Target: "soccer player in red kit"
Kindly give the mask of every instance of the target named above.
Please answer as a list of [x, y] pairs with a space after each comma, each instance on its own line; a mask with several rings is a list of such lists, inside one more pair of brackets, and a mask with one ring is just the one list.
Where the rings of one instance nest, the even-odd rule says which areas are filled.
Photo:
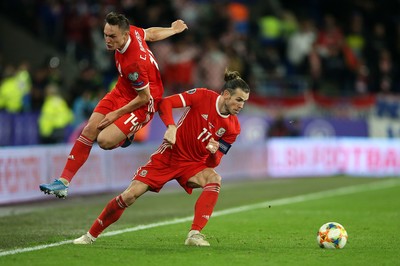
[[[184, 245], [199, 246], [206, 246], [210, 245], [201, 232], [211, 216], [219, 195], [221, 183], [221, 176], [213, 169], [218, 166], [223, 155], [227, 153], [240, 132], [240, 126], [237, 116], [249, 97], [250, 90], [246, 82], [240, 78], [239, 73], [225, 71], [225, 82], [220, 95], [213, 91], [203, 88], [194, 89], [167, 97], [161, 101], [159, 108], [159, 114], [167, 129], [164, 135], [164, 141], [152, 156], [147, 164], [138, 168], [129, 187], [121, 194], [110, 201], [105, 207], [86, 234], [74, 240], [74, 244], [90, 244], [110, 225], [118, 220], [127, 207], [131, 205], [143, 194], [147, 191], [159, 192], [168, 181], [175, 179], [185, 190], [190, 195], [194, 187], [203, 189], [195, 205], [194, 216], [191, 228]], [[187, 108], [177, 124], [173, 120], [172, 108]]]
[[105, 17], [104, 35], [106, 48], [111, 51], [115, 51], [115, 61], [119, 74], [118, 80], [113, 90], [100, 100], [89, 119], [87, 124], [73, 146], [60, 177], [50, 184], [40, 184], [40, 190], [47, 194], [53, 194], [60, 198], [66, 198], [69, 184], [79, 169], [87, 160], [93, 144], [96, 139], [100, 147], [107, 150], [121, 146], [125, 147], [129, 145], [133, 139], [134, 134], [151, 120], [163, 95], [164, 90], [157, 63], [146, 42], [162, 40], [187, 29], [186, 24], [181, 20], [174, 21], [169, 28], [155, 27], [144, 29], [130, 25], [128, 20], [124, 15], [111, 12]]

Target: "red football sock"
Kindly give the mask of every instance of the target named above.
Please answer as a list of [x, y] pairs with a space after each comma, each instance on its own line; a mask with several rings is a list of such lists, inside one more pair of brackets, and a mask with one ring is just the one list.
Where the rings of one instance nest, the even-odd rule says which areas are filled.
[[80, 135], [76, 141], [69, 155], [65, 166], [63, 171], [61, 175], [61, 177], [71, 182], [71, 181], [77, 172], [80, 168], [86, 161], [89, 156], [91, 149], [93, 145], [93, 141], [89, 140], [88, 138], [82, 135]]
[[128, 206], [126, 204], [123, 200], [121, 196], [122, 195], [119, 195], [111, 200], [106, 206], [96, 220], [95, 220], [90, 229], [89, 232], [92, 236], [96, 238], [110, 225], [118, 220]]
[[220, 189], [220, 185], [217, 183], [211, 183], [206, 185], [203, 189], [203, 191], [200, 195], [195, 205], [195, 209], [194, 218], [192, 225], [191, 230], [196, 230], [200, 231], [204, 228], [212, 214], [214, 208], [217, 202], [219, 194]]

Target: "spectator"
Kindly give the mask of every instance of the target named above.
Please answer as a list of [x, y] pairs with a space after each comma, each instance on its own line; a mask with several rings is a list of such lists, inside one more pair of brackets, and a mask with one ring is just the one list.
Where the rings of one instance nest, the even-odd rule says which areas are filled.
[[336, 23], [336, 20], [334, 16], [327, 14], [325, 17], [325, 26], [318, 32], [318, 36], [314, 48], [310, 53], [310, 59], [311, 75], [314, 81], [314, 89], [326, 94], [338, 96], [339, 95], [351, 95], [354, 91], [355, 78], [359, 63], [352, 51], [346, 44], [342, 31]]
[[339, 47], [343, 45], [344, 41], [344, 36], [341, 28], [337, 25], [336, 20], [334, 16], [330, 14], [326, 14], [324, 17], [324, 23], [323, 27], [319, 29], [317, 36], [316, 44], [317, 46], [318, 52], [322, 57], [329, 56], [330, 47]]
[[64, 13], [63, 15], [64, 10], [63, 5], [60, 1], [40, 1], [37, 8], [38, 8], [36, 15], [37, 17], [37, 22], [38, 32], [42, 39], [48, 43], [50, 43], [58, 48], [61, 46], [62, 40], [62, 34], [63, 26], [64, 18], [63, 20]]
[[0, 109], [4, 109], [10, 113], [18, 113], [30, 109], [29, 101], [27, 101], [29, 93], [30, 93], [31, 85], [30, 75], [27, 69], [27, 64], [23, 62], [17, 70], [11, 65], [6, 66], [3, 79], [0, 85]]
[[48, 67], [46, 66], [41, 66], [33, 71], [32, 80], [32, 85], [30, 98], [31, 102], [31, 110], [34, 112], [40, 112], [42, 106], [44, 101], [45, 95], [45, 89], [47, 85], [51, 82], [50, 71]]
[[31, 100], [30, 96], [31, 94], [32, 84], [30, 72], [30, 66], [28, 62], [27, 61], [23, 61], [19, 66], [18, 68], [15, 76], [18, 88], [21, 92], [23, 96], [22, 101], [22, 106], [23, 104], [22, 110], [25, 112], [31, 111]]
[[95, 95], [95, 94], [100, 87], [102, 87], [102, 80], [100, 74], [95, 68], [91, 66], [88, 66], [83, 69], [82, 69], [74, 83], [71, 90], [70, 91], [68, 100], [69, 104], [70, 105], [86, 91], [89, 91], [90, 95]]
[[[229, 68], [234, 69], [235, 69], [240, 73], [246, 73], [246, 68], [247, 68], [245, 60], [243, 58], [235, 48], [231, 46], [226, 46], [225, 48], [225, 52], [227, 56], [228, 60], [228, 64]], [[244, 76], [244, 74], [241, 75]]]
[[247, 35], [249, 30], [249, 10], [248, 6], [242, 3], [238, 2], [232, 2], [227, 5], [228, 12], [230, 16], [230, 18], [233, 24], [235, 32], [236, 32], [241, 35]]
[[389, 45], [387, 41], [387, 33], [385, 25], [382, 23], [378, 22], [373, 25], [372, 32], [371, 36], [369, 38], [365, 55], [367, 62], [371, 69], [378, 65], [380, 55], [382, 50], [390, 48], [389, 47]]
[[173, 3], [174, 8], [177, 12], [177, 16], [184, 20], [185, 22], [192, 31], [195, 30], [199, 30], [199, 26], [201, 29], [201, 23], [199, 23], [199, 20], [202, 12], [201, 11], [198, 1], [186, 0], [174, 0]]
[[98, 102], [99, 99], [95, 98], [93, 100], [93, 96], [91, 91], [89, 90], [84, 90], [81, 95], [74, 100], [72, 110], [73, 108], [74, 119], [73, 124], [74, 129], [83, 123], [86, 123]]
[[364, 55], [365, 47], [367, 42], [366, 37], [364, 31], [364, 22], [363, 17], [359, 14], [355, 14], [351, 17], [350, 22], [350, 29], [348, 33], [346, 35], [346, 43], [358, 59], [361, 59]]
[[258, 22], [259, 34], [261, 38], [261, 45], [272, 46], [278, 46], [282, 41], [283, 36], [282, 27], [283, 29], [282, 21], [275, 15], [270, 12], [268, 12], [258, 20]]
[[374, 92], [378, 93], [389, 94], [396, 94], [400, 93], [399, 75], [399, 71], [398, 67], [394, 61], [392, 60], [392, 56], [389, 50], [383, 48], [379, 53], [378, 62], [372, 70], [371, 77], [372, 88], [374, 88]]
[[314, 24], [312, 20], [305, 18], [300, 21], [298, 30], [293, 33], [289, 35], [287, 43], [287, 57], [290, 64], [293, 68], [295, 74], [307, 74], [307, 58], [313, 47], [313, 44], [316, 40], [317, 33]]
[[225, 70], [228, 66], [228, 58], [224, 52], [219, 48], [219, 44], [214, 38], [210, 37], [205, 40], [205, 49], [198, 65], [198, 74], [200, 86], [207, 87], [215, 90], [223, 86], [223, 81], [219, 78], [224, 75]]
[[283, 78], [286, 73], [286, 67], [284, 63], [284, 61], [278, 49], [274, 46], [264, 46], [262, 52], [258, 57], [259, 64], [262, 66], [265, 72], [267, 77], [270, 79], [276, 79]]
[[170, 94], [179, 93], [194, 85], [194, 81], [193, 77], [195, 69], [195, 60], [199, 53], [198, 49], [196, 46], [186, 39], [179, 39], [172, 45], [171, 50], [168, 54], [165, 59], [165, 63], [163, 77], [163, 81], [165, 85], [166, 89], [170, 90]]
[[355, 88], [355, 92], [358, 94], [366, 94], [371, 92], [370, 81], [370, 71], [364, 59], [360, 57], [359, 66], [357, 70], [355, 82], [354, 86]]
[[90, 55], [90, 36], [90, 16], [88, 10], [87, 4], [83, 1], [76, 5], [71, 5], [69, 9], [65, 11], [68, 13], [66, 15], [68, 19], [66, 19], [64, 25], [65, 29], [64, 30], [67, 37], [66, 44], [66, 52], [68, 57], [74, 60], [78, 60], [89, 59]]
[[41, 143], [45, 144], [54, 143], [60, 143], [66, 141], [66, 130], [68, 126], [72, 123], [73, 119], [73, 114], [72, 110], [68, 107], [67, 103], [62, 97], [59, 93], [59, 89], [57, 85], [53, 84], [49, 84], [45, 90], [46, 96], [40, 114], [38, 124], [39, 122], [39, 128]]

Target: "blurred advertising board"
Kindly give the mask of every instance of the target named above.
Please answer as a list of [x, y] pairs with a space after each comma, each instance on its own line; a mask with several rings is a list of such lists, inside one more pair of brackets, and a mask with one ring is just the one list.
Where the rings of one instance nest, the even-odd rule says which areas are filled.
[[[47, 183], [59, 177], [65, 164], [69, 152], [72, 146], [68, 145], [60, 145], [32, 146], [0, 148], [0, 204], [6, 204], [24, 201], [36, 200], [53, 199], [53, 196], [44, 195], [39, 189], [40, 183]], [[121, 191], [127, 187], [138, 167], [146, 163], [158, 146], [154, 144], [139, 144], [135, 143], [124, 150], [120, 148], [109, 151], [104, 151], [95, 144], [87, 161], [74, 177], [69, 190], [69, 196], [115, 191]], [[267, 164], [267, 157], [265, 145], [234, 145], [216, 170], [226, 179], [233, 178], [253, 178], [265, 177]], [[246, 154], [246, 163], [243, 163], [243, 154]], [[171, 185], [178, 185], [176, 181], [171, 181]]]
[[295, 138], [278, 138], [269, 140], [267, 144], [268, 156], [267, 164], [268, 166], [268, 176], [275, 177], [305, 177], [320, 176], [343, 175], [373, 177], [379, 177], [400, 176], [400, 140], [390, 139], [347, 138], [314, 139]]

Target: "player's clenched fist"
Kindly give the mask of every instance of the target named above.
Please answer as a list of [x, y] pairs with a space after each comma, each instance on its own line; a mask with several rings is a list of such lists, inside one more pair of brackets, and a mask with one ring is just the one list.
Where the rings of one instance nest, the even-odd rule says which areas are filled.
[[175, 33], [179, 33], [187, 29], [188, 29], [188, 28], [184, 21], [182, 20], [178, 20], [174, 21], [171, 25], [172, 29], [173, 28], [175, 32]]
[[212, 137], [206, 147], [206, 149], [210, 151], [212, 154], [216, 153], [217, 149], [218, 151], [219, 146], [219, 142], [215, 140]]

